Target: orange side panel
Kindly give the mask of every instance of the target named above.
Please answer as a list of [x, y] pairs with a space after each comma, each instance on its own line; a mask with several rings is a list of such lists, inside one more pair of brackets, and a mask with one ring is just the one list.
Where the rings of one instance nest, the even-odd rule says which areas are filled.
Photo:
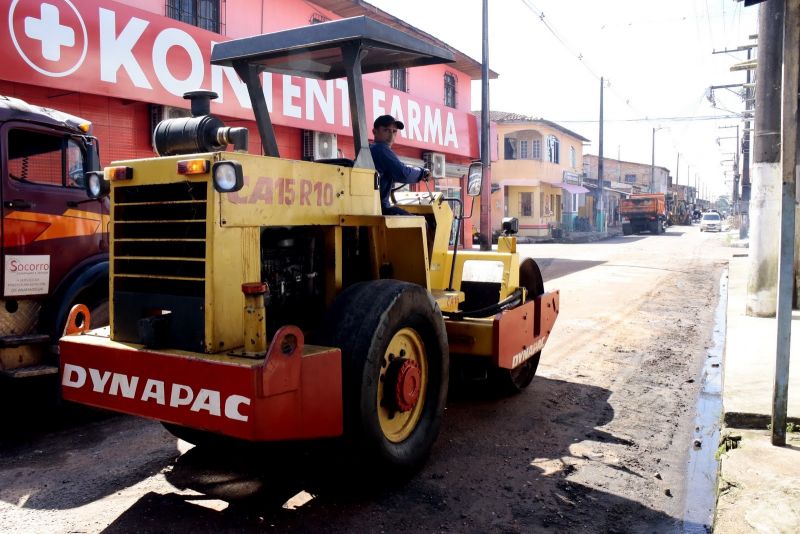
[[495, 317], [493, 339], [495, 360], [498, 367], [509, 369], [517, 367], [542, 350], [552, 330], [558, 314], [559, 298], [559, 291], [554, 291], [542, 295], [516, 308], [502, 312]]

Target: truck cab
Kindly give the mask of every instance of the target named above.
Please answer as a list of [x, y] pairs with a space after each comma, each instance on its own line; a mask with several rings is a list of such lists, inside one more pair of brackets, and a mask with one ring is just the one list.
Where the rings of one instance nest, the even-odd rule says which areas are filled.
[[62, 336], [70, 308], [79, 301], [94, 310], [94, 325], [107, 323], [108, 241], [107, 231], [108, 201], [87, 200], [85, 192], [86, 174], [99, 170], [98, 142], [91, 134], [91, 124], [87, 121], [52, 109], [34, 106], [15, 98], [0, 96], [0, 209], [2, 213], [0, 261], [3, 267], [0, 277], [3, 292], [0, 306], [0, 377], [19, 378], [57, 373], [56, 342]]

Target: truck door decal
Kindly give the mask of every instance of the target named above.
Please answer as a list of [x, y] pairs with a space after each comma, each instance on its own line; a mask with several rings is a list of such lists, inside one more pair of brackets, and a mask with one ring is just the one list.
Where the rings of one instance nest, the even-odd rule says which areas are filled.
[[14, 211], [7, 214], [4, 218], [4, 226], [3, 243], [4, 247], [12, 247], [23, 246], [38, 241], [53, 239], [82, 236], [102, 233], [108, 222], [108, 216], [90, 212], [71, 209], [60, 215]]

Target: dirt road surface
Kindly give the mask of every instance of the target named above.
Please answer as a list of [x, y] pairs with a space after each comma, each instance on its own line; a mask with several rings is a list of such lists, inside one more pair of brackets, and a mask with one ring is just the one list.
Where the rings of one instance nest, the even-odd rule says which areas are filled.
[[[731, 253], [722, 234], [699, 233], [696, 227], [673, 227], [665, 235], [621, 237], [589, 244], [541, 244], [520, 246], [523, 255], [534, 257], [542, 267], [547, 289], [561, 289], [561, 312], [533, 384], [520, 395], [497, 399], [478, 386], [450, 396], [441, 434], [425, 467], [407, 480], [392, 480], [380, 473], [366, 472], [354, 460], [325, 447], [279, 448], [229, 453], [193, 447], [172, 437], [156, 422], [71, 409], [52, 414], [31, 401], [3, 391], [4, 423], [0, 441], [0, 531], [33, 533], [116, 532], [585, 532], [681, 532], [694, 528], [683, 523], [686, 495], [686, 468], [703, 362], [711, 342], [713, 311], [719, 297], [719, 282]], [[36, 395], [46, 395], [44, 383]]]

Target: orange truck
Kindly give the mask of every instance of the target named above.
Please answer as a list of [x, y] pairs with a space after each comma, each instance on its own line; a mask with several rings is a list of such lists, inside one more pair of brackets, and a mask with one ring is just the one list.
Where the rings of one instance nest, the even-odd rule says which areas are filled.
[[97, 139], [91, 135], [91, 125], [88, 121], [52, 109], [31, 105], [19, 99], [0, 96], [0, 153], [2, 216], [2, 299], [0, 310], [0, 384], [10, 385], [7, 380], [58, 373], [57, 341], [63, 334], [70, 309], [79, 302], [91, 309], [94, 325], [107, 324], [108, 310], [108, 201], [87, 200], [84, 185], [88, 175], [100, 169]]
[[629, 197], [620, 201], [619, 210], [620, 215], [623, 219], [623, 235], [637, 234], [645, 230], [655, 235], [663, 233], [667, 219], [665, 194], [661, 193], [649, 193], [647, 194], [633, 194]]

